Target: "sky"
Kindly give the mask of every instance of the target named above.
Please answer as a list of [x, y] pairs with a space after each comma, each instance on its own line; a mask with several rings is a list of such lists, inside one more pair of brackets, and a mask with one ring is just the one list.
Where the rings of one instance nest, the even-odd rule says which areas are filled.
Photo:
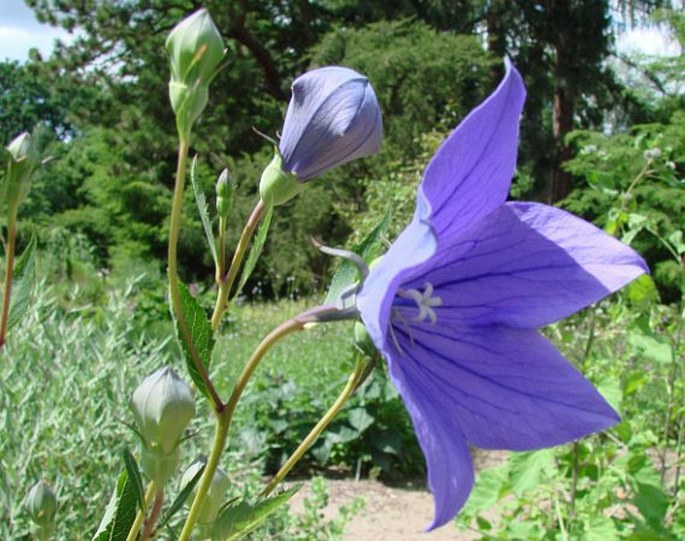
[[[31, 9], [27, 7], [23, 0], [0, 0], [0, 61], [8, 59], [23, 62], [28, 59], [28, 50], [33, 47], [38, 48], [45, 57], [49, 56], [54, 44], [54, 40], [58, 38], [68, 42], [71, 36], [63, 30], [38, 23]], [[679, 49], [676, 43], [656, 27], [634, 29], [625, 33], [618, 39], [617, 46], [621, 52], [641, 52], [645, 54], [678, 54]]]

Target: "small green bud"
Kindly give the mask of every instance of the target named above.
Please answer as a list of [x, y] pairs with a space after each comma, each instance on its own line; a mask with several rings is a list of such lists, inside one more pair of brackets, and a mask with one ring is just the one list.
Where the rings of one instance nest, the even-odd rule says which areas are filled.
[[259, 189], [261, 198], [267, 206], [275, 206], [283, 204], [290, 200], [304, 189], [306, 184], [298, 180], [296, 176], [283, 170], [282, 163], [282, 157], [276, 147], [274, 158], [264, 170], [261, 177]]
[[26, 499], [26, 506], [34, 523], [42, 528], [54, 526], [56, 512], [57, 510], [57, 499], [55, 494], [51, 487], [43, 480], [39, 480], [30, 490]]
[[[202, 505], [198, 518], [198, 524], [212, 524], [216, 519], [230, 485], [230, 481], [224, 470], [217, 466], [215, 471], [208, 491], [205, 499]], [[182, 491], [198, 472], [206, 463], [206, 458], [201, 457], [189, 466], [182, 476], [180, 486]]]
[[39, 163], [39, 157], [31, 136], [28, 132], [24, 132], [13, 140], [6, 148], [9, 154], [7, 169], [7, 175], [3, 184], [1, 201], [6, 201], [11, 205], [13, 204], [18, 205], [23, 201], [28, 193], [30, 186], [31, 175]]
[[[146, 378], [134, 392], [130, 403], [144, 446], [143, 464], [147, 460], [150, 464], [156, 456], [161, 460], [170, 460], [188, 424], [195, 413], [195, 405], [190, 387], [182, 380], [176, 374], [171, 368], [167, 367], [158, 370]], [[143, 468], [151, 477], [158, 467]], [[168, 469], [160, 466], [162, 470]], [[146, 457], [145, 453], [151, 455]]]
[[234, 194], [235, 184], [233, 179], [228, 170], [229, 169], [224, 169], [221, 173], [217, 181], [216, 188], [216, 207], [219, 216], [225, 220], [229, 215], [232, 209], [234, 198]]
[[172, 107], [175, 113], [182, 116], [190, 125], [198, 118], [206, 106], [208, 99], [208, 86], [225, 54], [225, 50], [223, 40], [208, 11], [202, 8], [181, 21], [171, 32], [166, 41], [166, 48], [169, 55], [171, 75], [169, 90]]

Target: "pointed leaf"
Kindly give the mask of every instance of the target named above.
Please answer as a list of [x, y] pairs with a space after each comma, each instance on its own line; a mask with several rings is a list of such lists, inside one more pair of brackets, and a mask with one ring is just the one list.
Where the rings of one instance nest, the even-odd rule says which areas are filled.
[[516, 496], [520, 496], [525, 492], [538, 486], [543, 475], [553, 469], [554, 453], [552, 449], [541, 449], [543, 450], [512, 454], [509, 458], [511, 469], [509, 475], [512, 491]]
[[204, 232], [208, 242], [215, 264], [217, 264], [218, 259], [216, 247], [216, 243], [213, 232], [205, 195], [197, 179], [197, 155], [193, 159], [190, 172], [190, 176], [193, 192], [198, 209]]
[[[338, 268], [332, 279], [324, 304], [334, 303], [339, 298], [343, 291], [358, 280], [358, 272], [356, 267], [352, 262], [345, 260], [341, 260]], [[387, 212], [382, 219], [364, 239], [358, 244], [353, 247], [351, 251], [359, 255], [369, 264], [376, 256], [382, 244], [382, 236], [387, 230], [390, 223], [390, 216]]]
[[143, 483], [137, 462], [135, 458], [128, 449], [124, 449], [123, 455], [126, 471], [132, 483], [139, 508], [141, 512], [145, 512], [144, 490]]
[[126, 470], [124, 470], [119, 477], [115, 490], [107, 507], [101, 523], [93, 538], [93, 541], [125, 541], [135, 520], [137, 504], [136, 503], [137, 499], [135, 493], [135, 483], [131, 481]]
[[160, 524], [159, 528], [164, 527], [183, 506], [186, 501], [199, 481], [204, 471], [206, 465], [202, 465], [198, 470], [193, 478], [184, 486], [175, 499]]
[[[213, 349], [215, 342], [209, 321], [205, 312], [182, 281], [179, 280], [180, 303], [192, 342], [206, 369], [209, 369]], [[185, 357], [188, 370], [192, 380], [200, 391], [207, 397], [207, 390], [197, 369], [187, 345], [181, 336], [177, 320], [175, 327]]]
[[13, 271], [13, 283], [12, 294], [8, 324], [8, 328], [10, 329], [20, 322], [28, 310], [30, 303], [30, 296], [35, 277], [35, 252], [37, 243], [35, 234], [32, 234], [31, 238], [20, 258], [18, 259]]
[[265, 243], [273, 214], [274, 207], [270, 205], [260, 225], [246, 262], [245, 262], [238, 287], [233, 297], [234, 299], [238, 297], [247, 281], [252, 273], [261, 254]]
[[212, 541], [231, 541], [236, 540], [251, 531], [263, 522], [267, 517], [289, 501], [292, 496], [299, 490], [301, 486], [296, 486], [284, 491], [277, 495], [251, 504], [244, 500], [228, 506], [221, 511], [212, 528]]

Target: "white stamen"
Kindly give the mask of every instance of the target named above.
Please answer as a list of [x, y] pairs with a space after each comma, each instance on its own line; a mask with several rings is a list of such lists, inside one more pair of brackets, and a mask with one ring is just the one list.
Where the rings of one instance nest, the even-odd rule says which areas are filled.
[[416, 304], [419, 310], [418, 315], [411, 319], [414, 321], [420, 322], [428, 318], [433, 325], [437, 322], [437, 317], [433, 308], [440, 306], [443, 300], [437, 296], [433, 296], [433, 285], [427, 282], [424, 286], [424, 292], [422, 293], [416, 289], [400, 289], [397, 293], [399, 297], [406, 299], [413, 300]]

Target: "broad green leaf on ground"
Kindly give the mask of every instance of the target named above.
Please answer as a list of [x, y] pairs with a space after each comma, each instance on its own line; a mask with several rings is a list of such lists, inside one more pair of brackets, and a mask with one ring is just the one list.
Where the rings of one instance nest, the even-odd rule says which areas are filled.
[[21, 256], [17, 261], [13, 273], [13, 284], [10, 311], [8, 319], [8, 329], [10, 329], [18, 323], [25, 315], [28, 310], [30, 303], [30, 296], [35, 277], [35, 260], [36, 238], [34, 233], [30, 238], [29, 242]]
[[216, 245], [216, 241], [215, 241], [205, 195], [197, 179], [197, 155], [193, 159], [190, 171], [190, 176], [193, 192], [198, 209], [204, 232], [208, 242], [214, 262], [217, 264], [218, 259]]
[[[345, 260], [341, 260], [338, 268], [332, 279], [324, 304], [331, 304], [338, 300], [345, 289], [359, 280], [358, 271], [356, 267], [352, 262]], [[387, 229], [390, 223], [390, 215], [386, 213], [382, 219], [366, 237], [358, 244], [352, 247], [351, 251], [359, 255], [369, 264], [377, 255], [382, 243], [382, 236]]]
[[659, 487], [651, 484], [642, 483], [638, 482], [635, 497], [633, 501], [646, 521], [651, 527], [656, 528], [662, 527], [670, 502], [669, 496]]
[[509, 467], [508, 463], [499, 466], [486, 469], [478, 473], [473, 490], [463, 510], [457, 518], [458, 522], [462, 515], [468, 517], [491, 508], [509, 491], [508, 487]]
[[229, 505], [221, 511], [212, 528], [211, 541], [230, 541], [237, 540], [251, 531], [264, 521], [267, 517], [289, 501], [292, 496], [299, 490], [301, 486], [296, 486], [277, 495], [251, 504], [244, 500]]
[[358, 407], [350, 410], [347, 415], [349, 424], [354, 428], [360, 433], [367, 429], [367, 428], [373, 424], [375, 418], [367, 412], [366, 408], [362, 407]]
[[633, 331], [628, 336], [628, 343], [632, 346], [646, 359], [660, 364], [672, 362], [672, 353], [670, 345], [661, 337], [647, 335], [638, 331]]
[[602, 396], [616, 411], [620, 411], [623, 395], [621, 387], [621, 383], [619, 379], [615, 377], [608, 376], [597, 383], [597, 389]]
[[130, 478], [125, 469], [119, 476], [115, 490], [110, 500], [100, 525], [93, 538], [93, 541], [125, 541], [129, 533], [135, 519], [137, 507], [137, 499], [135, 484]]
[[551, 449], [542, 449], [542, 450], [518, 453], [512, 453], [509, 458], [510, 467], [509, 478], [512, 490], [515, 495], [520, 496], [525, 492], [538, 486], [542, 478], [546, 473], [550, 473], [554, 467], [554, 451]]
[[[208, 371], [215, 342], [209, 321], [205, 312], [182, 281], [178, 280], [180, 296], [180, 304], [192, 342], [206, 370]], [[190, 376], [197, 387], [206, 397], [207, 391], [194, 362], [188, 346], [182, 338], [177, 320], [175, 326], [178, 338], [181, 344]]]
[[618, 532], [611, 518], [600, 516], [592, 516], [586, 526], [582, 541], [619, 541]]
[[124, 449], [123, 455], [126, 471], [134, 486], [135, 491], [139, 508], [143, 512], [145, 512], [144, 493], [145, 492], [139, 468], [135, 458], [128, 449]]
[[659, 300], [659, 294], [653, 279], [648, 274], [643, 274], [628, 285], [625, 290], [629, 300], [634, 304], [647, 306], [653, 303], [657, 303]]
[[252, 273], [262, 252], [267, 236], [274, 210], [274, 206], [269, 206], [260, 226], [253, 242], [250, 252], [243, 268], [238, 287], [233, 297], [234, 298], [238, 297], [247, 281]]

